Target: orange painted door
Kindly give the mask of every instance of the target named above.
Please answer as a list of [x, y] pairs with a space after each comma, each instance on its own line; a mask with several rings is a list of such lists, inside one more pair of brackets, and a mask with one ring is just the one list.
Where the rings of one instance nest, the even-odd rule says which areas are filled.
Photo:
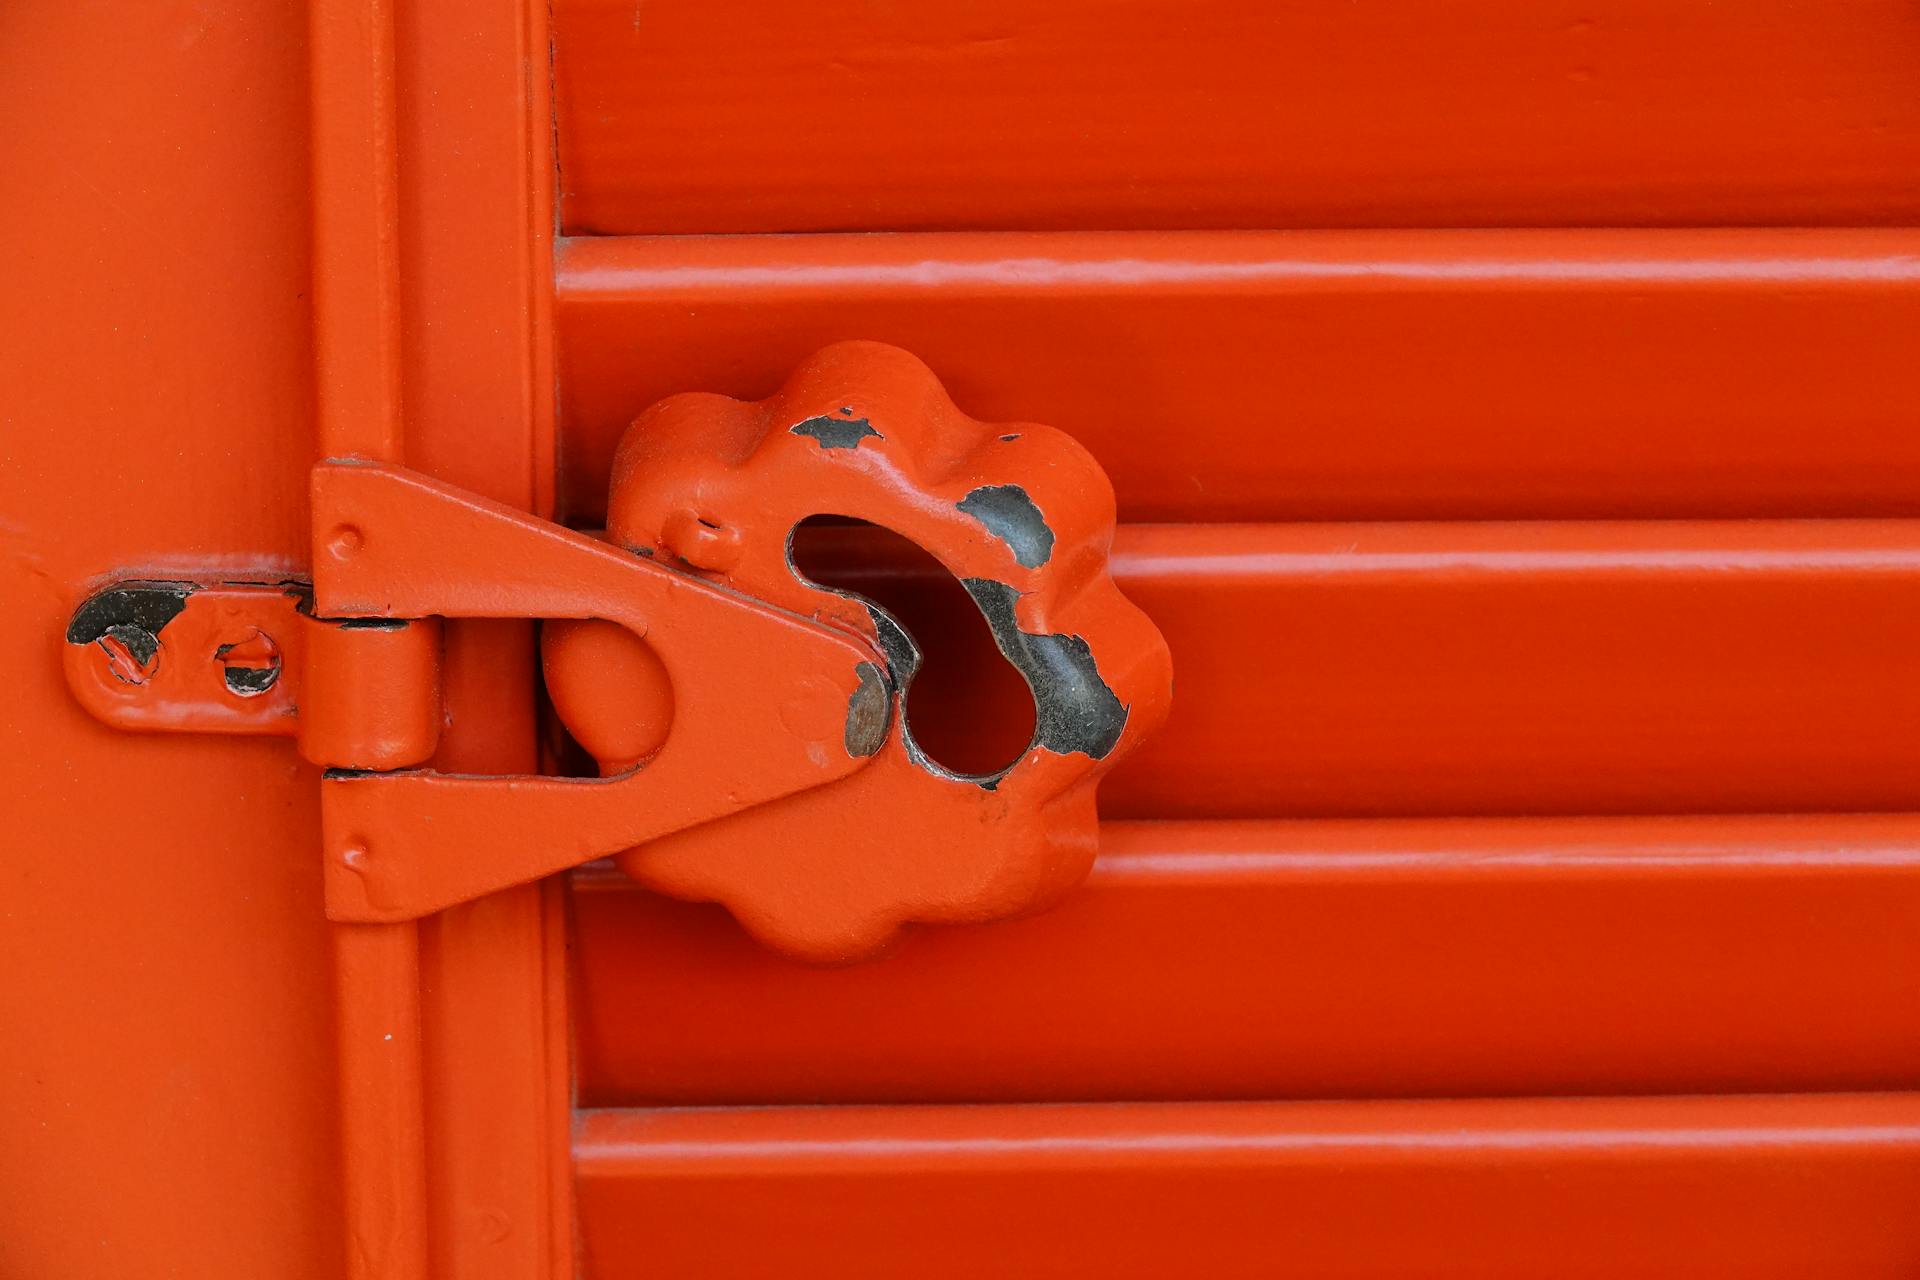
[[[684, 387], [762, 397], [811, 349], [847, 337], [895, 342], [927, 360], [970, 414], [1062, 426], [1100, 458], [1120, 499], [1114, 572], [1173, 648], [1172, 719], [1101, 787], [1101, 855], [1082, 891], [1030, 921], [914, 932], [878, 962], [820, 972], [765, 953], [715, 908], [662, 900], [598, 870], [573, 884], [578, 1210], [585, 1275], [1228, 1276], [1899, 1276], [1920, 1268], [1920, 949], [1920, 666], [1920, 114], [1920, 18], [1900, 4], [1119, 3], [716, 6], [565, 0], [553, 9], [562, 238], [555, 281], [561, 512], [584, 524], [601, 519], [614, 440], [646, 403]], [[968, 612], [927, 568], [840, 539], [815, 561], [943, 634], [965, 637]], [[991, 660], [958, 639], [932, 705], [957, 743], [991, 737]]]
[[[16, 2], [0, 14], [7, 340], [0, 353], [0, 661], [17, 679], [0, 725], [0, 1276], [358, 1277], [362, 1280], [805, 1276], [1912, 1276], [1920, 1261], [1920, 96], [1920, 13], [1894, 0], [1397, 5], [1384, 0], [771, 3], [316, 0], [310, 5]], [[80, 600], [115, 578], [304, 579], [313, 573], [307, 470], [325, 456], [387, 460], [579, 530], [603, 527], [616, 440], [641, 410], [682, 390], [764, 398], [812, 351], [851, 338], [915, 352], [976, 419], [1050, 423], [1089, 448], [1118, 496], [1113, 574], [1170, 643], [1177, 686], [1168, 723], [1103, 784], [1094, 871], [1060, 906], [1016, 922], [915, 928], [877, 960], [822, 969], [769, 952], [717, 906], [650, 894], [604, 862], [399, 925], [326, 922], [318, 773], [286, 738], [118, 731], [88, 716], [62, 678], [63, 629]], [[1000, 749], [1013, 685], [969, 598], [925, 559], [832, 525], [796, 542], [797, 562], [908, 617], [928, 651], [924, 731], [960, 759]], [[439, 769], [479, 775], [579, 769], [543, 697], [533, 624], [448, 621]]]

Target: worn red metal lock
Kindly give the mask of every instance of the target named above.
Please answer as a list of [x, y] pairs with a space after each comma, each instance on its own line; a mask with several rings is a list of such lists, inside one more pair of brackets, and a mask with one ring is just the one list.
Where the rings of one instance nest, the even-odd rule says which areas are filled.
[[[963, 414], [919, 359], [881, 343], [846, 342], [816, 353], [770, 399], [747, 403], [708, 393], [673, 396], [650, 409], [629, 428], [617, 454], [607, 536], [625, 549], [858, 636], [873, 647], [847, 722], [845, 751], [868, 762], [842, 778], [629, 849], [617, 859], [629, 874], [663, 893], [724, 903], [755, 935], [779, 949], [821, 960], [852, 959], [883, 945], [902, 923], [984, 921], [1043, 906], [1084, 877], [1096, 849], [1095, 782], [1163, 719], [1172, 696], [1169, 651], [1150, 620], [1118, 592], [1107, 567], [1116, 514], [1111, 487], [1094, 459], [1062, 432], [1041, 425], [986, 425]], [[854, 518], [887, 528], [924, 548], [964, 585], [1033, 695], [1036, 728], [1027, 749], [1008, 767], [979, 776], [949, 772], [918, 747], [904, 707], [921, 656], [912, 637], [879, 605], [808, 581], [793, 563], [789, 540], [802, 521], [822, 515]], [[562, 720], [610, 774], [635, 767], [672, 735], [674, 691], [638, 636], [604, 621], [548, 625], [545, 645], [548, 686]], [[757, 680], [759, 655], [743, 653], [727, 679]]]
[[[1171, 696], [1169, 652], [1150, 620], [1120, 595], [1107, 570], [1115, 500], [1096, 462], [1062, 433], [1041, 426], [987, 426], [963, 415], [915, 357], [875, 343], [844, 343], [818, 353], [766, 402], [693, 394], [666, 399], [635, 422], [620, 450], [607, 541], [560, 527], [395, 465], [340, 458], [313, 470], [313, 583], [129, 580], [108, 584], [78, 607], [66, 633], [66, 671], [75, 695], [104, 721], [127, 729], [297, 735], [304, 755], [329, 768], [321, 787], [327, 915], [341, 922], [403, 922], [611, 854], [636, 878], [668, 894], [723, 903], [769, 945], [816, 960], [851, 960], [883, 946], [902, 923], [999, 919], [1046, 903], [1084, 875], [1096, 849], [1096, 779], [1163, 719]], [[909, 632], [878, 605], [806, 580], [789, 555], [795, 526], [822, 514], [883, 525], [925, 549], [962, 583], [1033, 696], [1035, 733], [1016, 761], [988, 775], [956, 774], [919, 749], [904, 709], [921, 654]], [[439, 617], [544, 619], [548, 686], [562, 720], [600, 763], [601, 778], [460, 776], [427, 768], [440, 729]]]

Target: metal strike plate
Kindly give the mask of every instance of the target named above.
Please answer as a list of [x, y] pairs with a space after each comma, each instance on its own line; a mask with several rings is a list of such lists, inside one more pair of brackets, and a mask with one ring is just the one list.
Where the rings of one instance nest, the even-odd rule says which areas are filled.
[[186, 579], [131, 579], [104, 585], [77, 606], [67, 627], [62, 658], [68, 685], [77, 700], [102, 722], [124, 730], [286, 735], [297, 733], [297, 689], [304, 650], [304, 583], [202, 583]]

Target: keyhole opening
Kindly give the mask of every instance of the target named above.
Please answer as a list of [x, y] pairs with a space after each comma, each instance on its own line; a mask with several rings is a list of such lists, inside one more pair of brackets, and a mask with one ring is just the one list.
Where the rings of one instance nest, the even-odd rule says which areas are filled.
[[911, 636], [921, 651], [921, 663], [908, 688], [905, 713], [914, 741], [930, 760], [952, 773], [979, 777], [997, 774], [1019, 760], [1031, 744], [1035, 733], [1035, 703], [1025, 679], [1001, 654], [983, 615], [961, 583], [932, 555], [911, 540], [885, 527], [849, 518], [816, 515], [794, 527], [789, 554], [795, 571], [816, 585], [862, 597], [886, 610]]

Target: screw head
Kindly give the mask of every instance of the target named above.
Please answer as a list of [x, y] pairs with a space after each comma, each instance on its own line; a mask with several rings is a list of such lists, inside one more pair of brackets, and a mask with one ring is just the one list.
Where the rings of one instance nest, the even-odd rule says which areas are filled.
[[135, 623], [122, 623], [107, 627], [96, 643], [105, 655], [109, 671], [122, 682], [133, 685], [143, 685], [157, 672], [161, 647], [159, 639], [154, 633]]

